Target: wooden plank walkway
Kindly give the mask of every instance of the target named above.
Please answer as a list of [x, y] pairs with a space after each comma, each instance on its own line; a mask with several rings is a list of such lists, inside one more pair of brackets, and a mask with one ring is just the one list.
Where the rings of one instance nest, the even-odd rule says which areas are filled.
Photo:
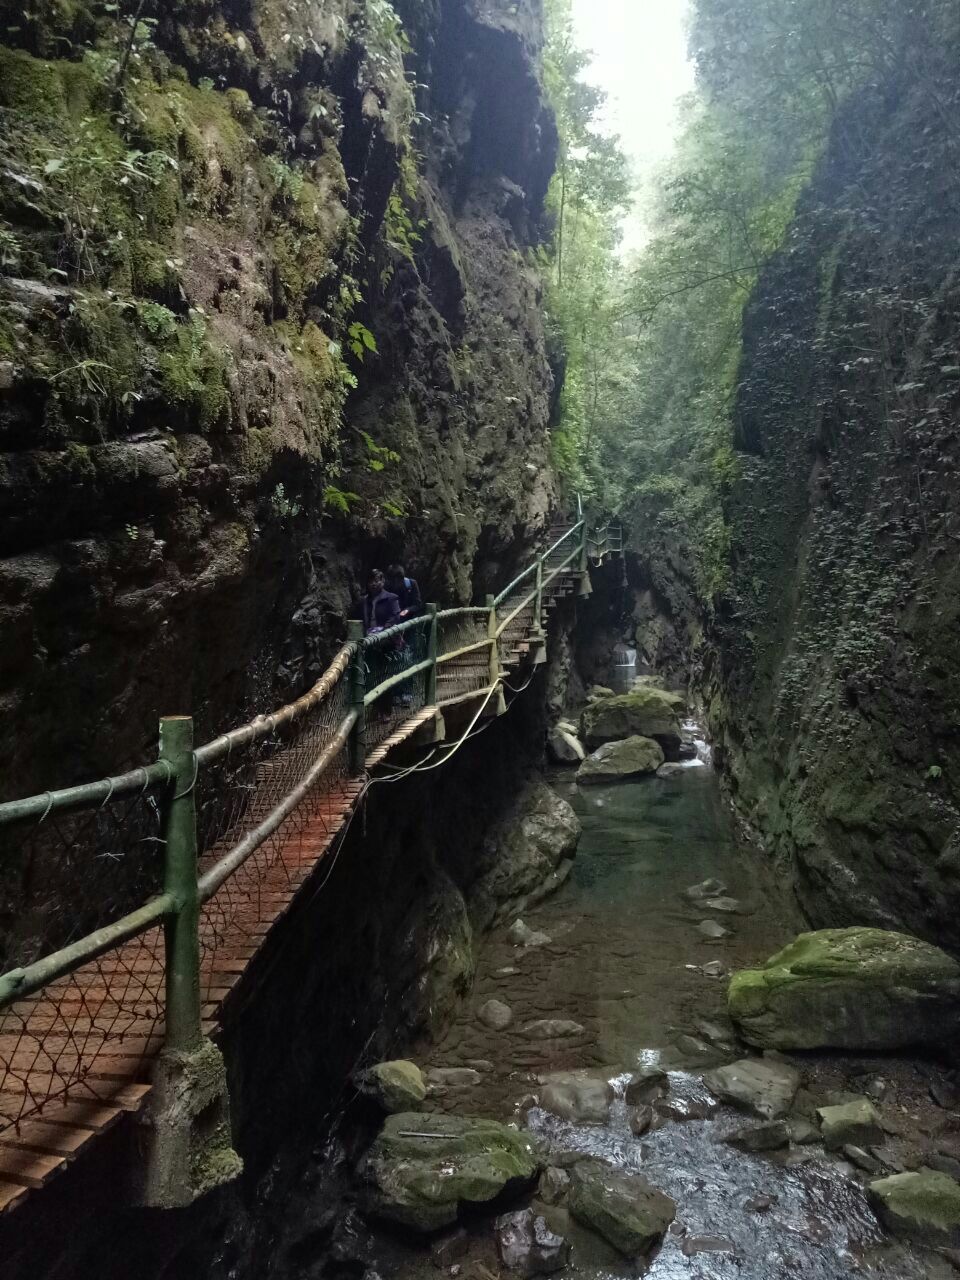
[[[144, 1107], [149, 1097], [152, 1063], [163, 1042], [164, 954], [162, 930], [155, 928], [0, 1013], [0, 1123], [7, 1125], [0, 1132], [0, 1213], [11, 1210], [61, 1172], [104, 1132]], [[338, 781], [309, 804], [310, 814], [296, 831], [287, 828], [265, 858], [255, 852], [204, 907], [201, 923], [201, 997], [204, 1034], [214, 1034], [222, 1024], [227, 1000], [279, 921], [287, 914], [299, 891], [347, 825], [367, 786], [367, 777]], [[369, 753], [365, 764], [368, 774], [442, 712], [442, 689], [440, 707], [427, 706], [409, 716]], [[504, 667], [521, 664], [526, 654], [525, 637], [534, 624], [532, 607], [517, 619], [505, 639]], [[477, 680], [479, 696], [486, 662], [470, 658], [445, 673], [449, 683]], [[225, 852], [218, 845], [201, 862], [202, 871]], [[557, 583], [551, 597], [570, 594], [569, 579]]]

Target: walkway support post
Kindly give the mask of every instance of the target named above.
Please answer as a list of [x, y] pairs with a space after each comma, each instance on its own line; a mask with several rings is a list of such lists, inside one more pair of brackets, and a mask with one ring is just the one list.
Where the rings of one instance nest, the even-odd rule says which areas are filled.
[[160, 759], [170, 767], [171, 783], [163, 821], [165, 848], [165, 890], [177, 904], [165, 923], [165, 1042], [154, 1067], [150, 1100], [141, 1122], [148, 1131], [137, 1199], [143, 1205], [155, 1208], [185, 1207], [212, 1189], [234, 1180], [242, 1172], [242, 1162], [232, 1146], [225, 1064], [219, 1049], [202, 1035], [200, 996], [200, 901], [197, 866], [196, 786], [198, 771], [191, 717], [179, 716], [160, 720]]
[[499, 683], [501, 666], [500, 661], [499, 646], [497, 640], [497, 613], [495, 596], [489, 593], [485, 599], [485, 604], [488, 611], [488, 637], [490, 641], [489, 666], [489, 687], [493, 687]]
[[161, 719], [159, 758], [169, 765], [172, 779], [170, 794], [164, 814], [165, 868], [164, 890], [177, 902], [177, 910], [165, 923], [166, 987], [165, 1045], [169, 1050], [189, 1052], [197, 1047], [201, 1038], [199, 976], [200, 954], [195, 783], [197, 778], [192, 717], [179, 716]]
[[536, 591], [533, 624], [535, 634], [542, 634], [543, 592], [543, 556], [537, 558], [536, 573]]
[[426, 656], [431, 665], [426, 674], [425, 706], [435, 706], [437, 699], [437, 668], [438, 646], [438, 606], [434, 603], [426, 605], [426, 611], [430, 620], [427, 635], [427, 652]]
[[349, 672], [349, 699], [352, 710], [356, 712], [356, 719], [350, 735], [350, 768], [352, 776], [358, 776], [364, 772], [366, 755], [364, 698], [366, 682], [366, 671], [363, 646], [363, 624], [358, 620], [349, 620], [348, 625], [348, 640], [355, 645], [355, 651], [351, 660]]

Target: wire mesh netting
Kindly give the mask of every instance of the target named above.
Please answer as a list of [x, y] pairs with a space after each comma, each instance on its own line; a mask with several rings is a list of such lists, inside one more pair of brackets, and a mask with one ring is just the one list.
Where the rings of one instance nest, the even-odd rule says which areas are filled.
[[[326, 849], [357, 789], [350, 786], [349, 750], [344, 742], [299, 804], [220, 887], [201, 909], [201, 1000], [213, 1007], [225, 996], [233, 976], [241, 971], [275, 920]], [[201, 874], [208, 871], [264, 821], [308, 776], [323, 752], [335, 742], [349, 711], [348, 676], [344, 669], [326, 693], [304, 713], [203, 767], [198, 782], [198, 835], [201, 854]]]
[[[398, 636], [368, 637], [364, 645], [365, 691], [371, 692], [390, 679], [424, 661], [426, 657], [430, 619], [422, 618], [418, 625], [403, 632]], [[390, 737], [403, 723], [426, 705], [427, 671], [421, 671], [394, 685], [367, 707], [365, 733], [367, 750], [372, 749]]]
[[[161, 788], [149, 787], [113, 797], [107, 803], [67, 813], [51, 808], [43, 816], [0, 826], [0, 857], [6, 873], [2, 891], [2, 971], [22, 967], [116, 921], [157, 894], [162, 889]], [[107, 1079], [135, 1078], [161, 1029], [164, 970], [162, 931], [153, 928], [0, 1012], [0, 1133], [68, 1097], [102, 1097]]]
[[440, 704], [489, 687], [490, 681], [490, 650], [488, 636], [488, 613], [459, 611], [446, 616], [438, 615], [438, 654], [443, 655], [456, 655], [439, 662], [437, 673], [437, 699]]

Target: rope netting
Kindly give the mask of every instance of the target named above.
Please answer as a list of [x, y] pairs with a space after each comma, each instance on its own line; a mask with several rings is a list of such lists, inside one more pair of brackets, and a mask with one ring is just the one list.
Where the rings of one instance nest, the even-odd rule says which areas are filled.
[[[395, 637], [368, 637], [363, 650], [366, 692], [371, 692], [396, 675], [425, 661], [430, 621], [424, 617], [418, 624]], [[403, 723], [426, 705], [428, 672], [422, 671], [393, 686], [367, 707], [365, 737], [368, 751], [389, 738]]]
[[[202, 908], [200, 927], [201, 961], [201, 998], [216, 1005], [226, 993], [230, 975], [242, 968], [337, 830], [351, 794], [348, 746], [343, 742], [301, 802], [224, 882]], [[268, 817], [304, 781], [325, 749], [335, 742], [349, 711], [348, 675], [345, 671], [307, 712], [204, 766], [197, 781], [198, 829], [201, 874], [210, 870]]]
[[[42, 1113], [48, 1106], [75, 1098], [100, 1098], [118, 1078], [135, 1079], [145, 1057], [157, 1046], [162, 1027], [164, 964], [162, 932], [152, 928], [0, 1011], [0, 1132]], [[160, 892], [163, 876], [160, 787], [147, 788], [118, 796], [94, 807], [71, 812], [50, 811], [40, 816], [0, 826], [0, 863], [4, 868], [2, 931], [2, 971], [25, 966], [119, 919]]]
[[[457, 655], [440, 662], [437, 669], [437, 701], [442, 703], [485, 689], [490, 683], [490, 650], [488, 640], [488, 615], [484, 613], [458, 613], [438, 617], [438, 652], [442, 655]], [[471, 647], [468, 653], [458, 652]]]

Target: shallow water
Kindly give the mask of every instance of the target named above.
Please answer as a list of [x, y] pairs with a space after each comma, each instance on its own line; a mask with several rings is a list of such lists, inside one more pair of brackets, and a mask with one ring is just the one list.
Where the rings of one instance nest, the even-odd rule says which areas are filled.
[[[741, 1153], [716, 1139], [752, 1121], [723, 1107], [708, 1120], [674, 1121], [640, 1139], [633, 1137], [619, 1096], [607, 1125], [570, 1124], [533, 1105], [542, 1073], [583, 1068], [620, 1084], [637, 1065], [661, 1065], [670, 1071], [672, 1097], [707, 1099], [700, 1073], [714, 1064], [744, 1055], [744, 1047], [712, 1048], [708, 1039], [735, 1038], [725, 1014], [725, 979], [703, 971], [710, 961], [728, 970], [760, 961], [783, 945], [803, 924], [789, 898], [738, 839], [711, 768], [687, 767], [673, 777], [578, 792], [567, 775], [553, 780], [578, 810], [585, 829], [570, 881], [555, 897], [524, 917], [529, 926], [551, 936], [548, 945], [525, 949], [512, 946], [501, 928], [484, 945], [474, 992], [444, 1040], [431, 1052], [425, 1066], [478, 1066], [483, 1083], [437, 1095], [431, 1105], [460, 1113], [492, 1116], [526, 1125], [549, 1141], [553, 1151], [585, 1151], [642, 1174], [677, 1202], [677, 1224], [646, 1273], [657, 1280], [692, 1277], [708, 1280], [779, 1280], [802, 1275], [827, 1280], [856, 1274], [912, 1280], [956, 1274], [944, 1259], [895, 1244], [884, 1235], [865, 1199], [865, 1175], [817, 1147], [759, 1155]], [[807, 1078], [799, 1101], [809, 1115], [835, 1089], [862, 1090], [865, 1077], [885, 1074], [898, 1112], [923, 1111], [928, 1069], [909, 1063], [822, 1057], [802, 1063]], [[575, 1246], [570, 1272], [613, 1277], [635, 1274], [625, 1260], [575, 1223], [561, 1223]], [[741, 903], [740, 913], [725, 916], [685, 900], [682, 890], [711, 876], [720, 879]], [[459, 1265], [464, 1277], [499, 1270], [488, 1223], [475, 1226], [469, 1254]], [[527, 1023], [545, 1017], [575, 1020], [583, 1033], [543, 1042], [524, 1033]], [[490, 1031], [475, 1017], [479, 1007], [493, 996], [512, 1008], [513, 1024], [505, 1031]], [[727, 938], [707, 941], [696, 928], [707, 917], [732, 930]], [[718, 1237], [725, 1252], [694, 1252], [695, 1237]], [[754, 1196], [771, 1197], [770, 1209], [758, 1213], [744, 1205]]]

